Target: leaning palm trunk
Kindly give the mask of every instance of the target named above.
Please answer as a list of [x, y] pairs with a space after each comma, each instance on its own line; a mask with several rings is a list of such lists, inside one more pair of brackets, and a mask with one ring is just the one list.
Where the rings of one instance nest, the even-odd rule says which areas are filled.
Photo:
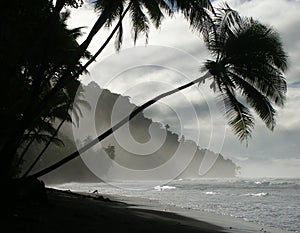
[[197, 83], [199, 83], [204, 82], [207, 78], [211, 77], [210, 71], [209, 73], [208, 71], [205, 75], [177, 88], [159, 95], [133, 110], [131, 113], [116, 124], [93, 140], [78, 150], [67, 156], [61, 160], [54, 164], [28, 177], [33, 178], [37, 178], [49, 173], [65, 164], [74, 159], [95, 145], [103, 140], [121, 127], [127, 123], [132, 119], [138, 114], [161, 99], [166, 97], [183, 90]]
[[44, 147], [43, 149], [40, 153], [36, 158], [34, 161], [23, 175], [22, 178], [26, 177], [31, 171], [43, 155], [50, 145], [53, 140], [56, 136], [63, 125], [67, 119], [67, 117], [63, 119], [59, 125], [56, 130], [51, 137]]

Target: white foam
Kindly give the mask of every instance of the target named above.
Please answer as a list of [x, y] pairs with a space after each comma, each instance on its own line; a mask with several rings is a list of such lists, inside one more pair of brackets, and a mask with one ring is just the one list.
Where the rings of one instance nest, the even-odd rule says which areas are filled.
[[262, 197], [270, 195], [268, 194], [270, 193], [266, 193], [262, 192], [263, 193], [249, 193], [245, 195], [248, 196], [261, 197]]
[[205, 194], [210, 195], [216, 195], [217, 193], [212, 191], [208, 191], [206, 192], [205, 193]]
[[155, 186], [154, 189], [159, 191], [166, 190], [172, 190], [177, 188], [174, 186]]

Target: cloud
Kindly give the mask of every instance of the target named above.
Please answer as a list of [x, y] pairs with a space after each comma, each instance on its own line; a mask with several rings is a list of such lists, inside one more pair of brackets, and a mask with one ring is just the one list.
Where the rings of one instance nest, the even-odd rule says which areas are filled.
[[300, 87], [300, 81], [296, 81], [296, 82], [291, 83], [290, 82], [289, 87], [296, 87], [294, 88], [299, 87]]
[[[133, 48], [133, 44], [130, 33], [129, 19], [124, 20], [124, 39], [123, 48], [120, 54], [115, 54], [113, 43], [109, 45], [98, 59], [98, 63], [92, 65], [90, 77], [84, 77], [87, 81], [97, 79], [100, 85], [106, 83], [108, 79], [114, 78], [108, 86], [112, 91], [120, 93], [128, 93], [132, 96], [131, 100], [139, 104], [169, 87], [174, 87], [200, 75], [199, 68], [203, 62], [210, 57], [198, 33], [192, 33], [182, 16], [178, 15], [172, 19], [166, 18], [158, 31], [151, 27], [149, 45], [145, 46], [144, 37], [137, 41], [137, 47]], [[250, 175], [256, 169], [255, 165], [261, 167], [259, 175], [268, 174], [278, 174], [282, 171], [286, 173], [285, 169], [289, 166], [287, 161], [292, 161], [298, 166], [299, 153], [300, 123], [298, 110], [300, 105], [300, 52], [300, 30], [298, 30], [300, 23], [300, 2], [293, 0], [228, 0], [228, 4], [245, 16], [250, 16], [274, 27], [279, 33], [289, 57], [289, 68], [286, 74], [288, 85], [287, 102], [285, 108], [278, 110], [277, 125], [274, 132], [270, 132], [260, 120], [257, 121], [253, 136], [249, 141], [248, 147], [238, 141], [236, 136], [232, 132], [227, 126], [222, 154], [245, 165], [245, 174]], [[152, 106], [146, 113], [174, 127], [178, 121], [174, 114], [175, 105], [177, 110], [184, 113], [184, 117], [189, 123], [185, 126], [188, 137], [195, 138], [199, 135], [199, 128], [193, 127], [188, 108], [181, 96], [173, 96], [166, 105], [171, 105], [171, 109], [160, 105]], [[198, 117], [202, 123], [200, 129], [203, 135], [203, 141], [214, 140], [210, 139], [211, 127], [205, 102], [214, 102], [213, 94], [204, 93], [208, 97], [204, 102], [200, 100], [203, 95], [197, 92], [194, 88], [187, 90], [190, 102], [194, 104]], [[72, 12], [71, 26], [91, 26], [96, 19], [96, 15], [89, 9], [83, 8]], [[215, 140], [220, 140], [224, 137], [222, 126], [224, 122], [222, 114], [218, 113], [219, 121], [215, 122], [214, 128], [215, 134]], [[96, 51], [109, 33], [103, 29], [90, 46], [90, 51]], [[135, 63], [143, 63], [149, 66], [133, 67]], [[167, 69], [171, 66], [176, 67], [175, 70]], [[214, 1], [215, 6], [222, 1]], [[193, 63], [189, 62], [192, 56]], [[187, 77], [181, 74], [188, 73]], [[111, 77], [112, 72], [116, 75]]]
[[300, 158], [289, 158], [285, 159], [273, 159], [272, 162], [276, 164], [284, 165], [289, 166], [300, 166]]
[[287, 1], [289, 0], [252, 0], [250, 1], [232, 0], [227, 1], [232, 8], [236, 9], [244, 16], [252, 17], [259, 20], [264, 23], [268, 24], [275, 28], [279, 33], [282, 39], [284, 46], [288, 53], [289, 59], [289, 69], [286, 75], [289, 83], [299, 81], [300, 77], [299, 78], [300, 68], [298, 62], [300, 59], [300, 42], [298, 38], [300, 38], [300, 30], [298, 30], [300, 22], [300, 2], [293, 0]]

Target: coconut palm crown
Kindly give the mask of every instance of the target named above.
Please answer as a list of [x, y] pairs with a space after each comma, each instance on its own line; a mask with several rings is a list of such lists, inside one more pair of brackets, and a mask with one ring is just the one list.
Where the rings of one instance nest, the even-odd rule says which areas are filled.
[[276, 111], [273, 106], [274, 105], [281, 107], [285, 104], [287, 87], [285, 77], [283, 73], [287, 68], [287, 56], [283, 49], [282, 43], [278, 34], [273, 28], [262, 24], [254, 19], [240, 16], [226, 4], [225, 7], [220, 9], [214, 18], [215, 26], [209, 30], [209, 38], [206, 42], [207, 47], [216, 60], [207, 60], [202, 68], [202, 71], [208, 71], [211, 75], [212, 82], [210, 87], [219, 94], [224, 104], [226, 117], [230, 126], [241, 141], [246, 140], [250, 137], [254, 126], [254, 119], [249, 107], [253, 108], [256, 113], [264, 122], [269, 129], [273, 131], [275, 124], [275, 117]]
[[[210, 18], [209, 11], [214, 13], [214, 10], [209, 0], [171, 0], [167, 1], [163, 0], [118, 0], [110, 1], [96, 0], [94, 3], [95, 9], [100, 15], [105, 16], [105, 26], [109, 27], [112, 26], [113, 22], [121, 18], [123, 13], [128, 11], [131, 24], [132, 37], [135, 43], [140, 35], [144, 35], [147, 43], [151, 22], [155, 28], [159, 28], [165, 16], [172, 16], [176, 13], [181, 13], [189, 23], [191, 27], [199, 32], [202, 32], [206, 24], [212, 23]], [[115, 45], [117, 50], [119, 50], [122, 44], [123, 28], [121, 22], [116, 38]]]

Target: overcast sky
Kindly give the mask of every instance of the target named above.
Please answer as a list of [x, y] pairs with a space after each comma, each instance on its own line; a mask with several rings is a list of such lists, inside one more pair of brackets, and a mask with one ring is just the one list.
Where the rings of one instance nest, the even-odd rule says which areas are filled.
[[[233, 160], [242, 167], [242, 176], [263, 176], [300, 177], [300, 121], [298, 108], [300, 107], [300, 59], [300, 0], [228, 0], [229, 5], [240, 12], [244, 16], [250, 16], [274, 27], [280, 34], [286, 51], [289, 57], [289, 69], [286, 74], [288, 85], [288, 96], [286, 106], [278, 110], [277, 123], [274, 132], [270, 132], [261, 121], [257, 119], [253, 137], [248, 143], [248, 147], [243, 143], [239, 142], [228, 126], [224, 126], [224, 119], [213, 93], [207, 88], [207, 84], [197, 89], [197, 85], [171, 98], [167, 98], [149, 109], [144, 113], [156, 121], [160, 121], [170, 125], [172, 130], [198, 142], [201, 147], [209, 148]], [[131, 96], [131, 101], [136, 104], [141, 104], [148, 99], [164, 91], [193, 79], [201, 75], [199, 68], [204, 60], [211, 58], [202, 43], [201, 35], [192, 32], [183, 18], [179, 15], [171, 19], [166, 18], [159, 30], [151, 29], [148, 46], [145, 46], [145, 40], [142, 36], [134, 48], [127, 19], [124, 25], [124, 42], [120, 54], [115, 54], [113, 42], [108, 46], [95, 64], [89, 69], [90, 75], [84, 78], [84, 82], [95, 81], [101, 86], [109, 89], [113, 92]], [[72, 12], [72, 17], [69, 22], [71, 27], [88, 26], [83, 30], [88, 33], [88, 27], [95, 23], [96, 16], [91, 7], [85, 6], [80, 9]], [[100, 47], [109, 30], [103, 30], [88, 49], [93, 53]], [[193, 117], [194, 112], [198, 117], [198, 121]], [[218, 6], [220, 1], [215, 1], [214, 5]]]

